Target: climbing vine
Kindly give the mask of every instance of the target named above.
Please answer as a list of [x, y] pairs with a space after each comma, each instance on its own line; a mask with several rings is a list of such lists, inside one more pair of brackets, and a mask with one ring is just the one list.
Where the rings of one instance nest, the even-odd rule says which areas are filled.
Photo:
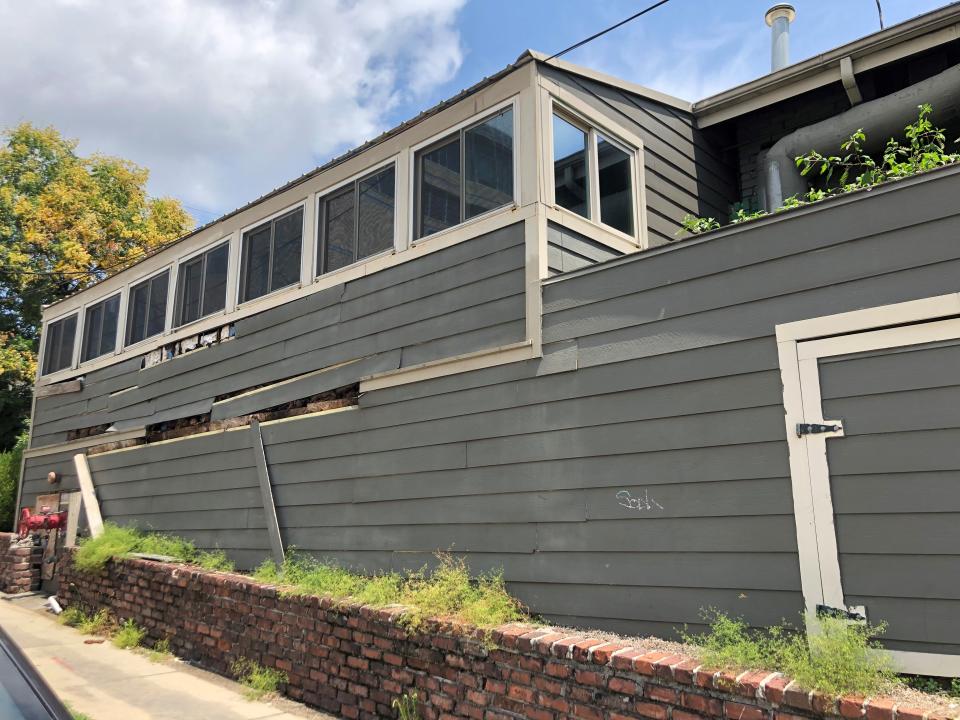
[[[821, 187], [785, 199], [781, 207], [772, 212], [777, 213], [818, 202], [827, 198], [897, 180], [948, 165], [960, 162], [960, 153], [946, 153], [947, 140], [943, 130], [934, 126], [930, 118], [932, 107], [928, 104], [921, 104], [917, 121], [906, 125], [904, 140], [889, 138], [879, 162], [864, 150], [867, 135], [861, 127], [840, 145], [840, 155], [824, 155], [814, 150], [794, 159], [803, 177], [814, 175], [820, 178]], [[721, 224], [714, 218], [703, 218], [688, 214], [683, 219], [677, 235], [690, 234], [695, 235], [719, 228]], [[729, 224], [737, 224], [771, 214], [763, 210], [748, 212], [741, 207], [736, 209], [729, 219]]]

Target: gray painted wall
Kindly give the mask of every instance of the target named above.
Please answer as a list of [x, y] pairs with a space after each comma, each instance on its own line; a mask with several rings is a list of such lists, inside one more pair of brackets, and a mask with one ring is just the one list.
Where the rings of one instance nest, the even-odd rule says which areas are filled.
[[735, 167], [724, 160], [718, 150], [694, 124], [692, 115], [620, 89], [615, 88], [541, 64], [539, 68], [542, 75], [554, 81], [595, 110], [632, 129], [643, 141], [649, 244], [658, 245], [674, 241], [682, 219], [687, 214], [710, 216], [724, 220], [730, 215], [730, 205], [738, 200], [739, 191]]
[[622, 256], [621, 252], [576, 232], [552, 223], [548, 223], [548, 271], [551, 277], [556, 275], [581, 269], [600, 262]]
[[[960, 290], [960, 216], [953, 198], [960, 196], [960, 173], [950, 169], [887, 191], [873, 191], [604, 263], [555, 278], [544, 285], [544, 358], [365, 393], [357, 408], [261, 426], [284, 539], [290, 545], [367, 570], [419, 567], [438, 549], [464, 553], [475, 570], [503, 567], [513, 592], [552, 621], [641, 633], [671, 634], [678, 625], [697, 625], [702, 607], [721, 607], [759, 624], [796, 619], [802, 607], [779, 371], [773, 332], [778, 323], [947, 293]], [[95, 481], [107, 480], [106, 515], [123, 521], [164, 514], [164, 528], [232, 549], [247, 564], [268, 553], [253, 493], [248, 431], [233, 432], [92, 457]], [[199, 507], [215, 506], [229, 497], [222, 533], [198, 528]], [[215, 382], [220, 371], [214, 364], [206, 381]], [[325, 317], [321, 307], [300, 318]], [[208, 475], [230, 486], [208, 486]]]
[[956, 654], [960, 652], [960, 474], [960, 340], [821, 359], [820, 368], [822, 405], [825, 417], [844, 419], [845, 437], [827, 443], [841, 576], [847, 604], [865, 606], [869, 618], [887, 621], [886, 645], [901, 650]]

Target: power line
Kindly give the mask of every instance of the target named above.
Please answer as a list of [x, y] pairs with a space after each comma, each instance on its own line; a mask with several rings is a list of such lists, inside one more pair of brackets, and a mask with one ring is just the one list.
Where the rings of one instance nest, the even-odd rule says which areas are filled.
[[634, 20], [669, 2], [669, 0], [660, 0], [631, 16], [583, 40], [549, 57], [547, 61], [557, 58], [582, 46]]
[[884, 28], [883, 12], [880, 0], [876, 0], [876, 4], [879, 18], [880, 29], [883, 30]]

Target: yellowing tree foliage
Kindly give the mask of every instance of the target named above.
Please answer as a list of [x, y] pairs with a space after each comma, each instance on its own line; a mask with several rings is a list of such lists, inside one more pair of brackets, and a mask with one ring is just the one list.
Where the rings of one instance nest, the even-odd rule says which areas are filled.
[[38, 128], [25, 122], [5, 132], [0, 147], [0, 451], [11, 447], [29, 411], [30, 388], [34, 378], [42, 304], [48, 304], [98, 281], [187, 232], [194, 222], [176, 199], [148, 197], [145, 188], [149, 171], [127, 160], [98, 154], [82, 157], [76, 153], [77, 142], [63, 137], [54, 127]]

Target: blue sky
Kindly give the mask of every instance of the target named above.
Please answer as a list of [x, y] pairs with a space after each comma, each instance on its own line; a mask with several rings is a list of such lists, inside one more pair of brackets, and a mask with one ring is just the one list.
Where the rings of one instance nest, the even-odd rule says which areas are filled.
[[[640, 10], [653, 0], [167, 0], [47, 0], [39, 2], [0, 0], [0, 98], [0, 129], [23, 121], [53, 126], [79, 142], [80, 152], [101, 152], [130, 159], [150, 169], [150, 193], [180, 198], [200, 223], [208, 222], [300, 175], [512, 63], [526, 47], [553, 53]], [[565, 59], [693, 101], [762, 75], [769, 71], [769, 31], [762, 18], [772, 0], [671, 0], [666, 5], [572, 53]], [[793, 0], [798, 12], [792, 31], [792, 61], [800, 60], [878, 30], [875, 0]], [[881, 0], [887, 26], [946, 4], [941, 0]]]

